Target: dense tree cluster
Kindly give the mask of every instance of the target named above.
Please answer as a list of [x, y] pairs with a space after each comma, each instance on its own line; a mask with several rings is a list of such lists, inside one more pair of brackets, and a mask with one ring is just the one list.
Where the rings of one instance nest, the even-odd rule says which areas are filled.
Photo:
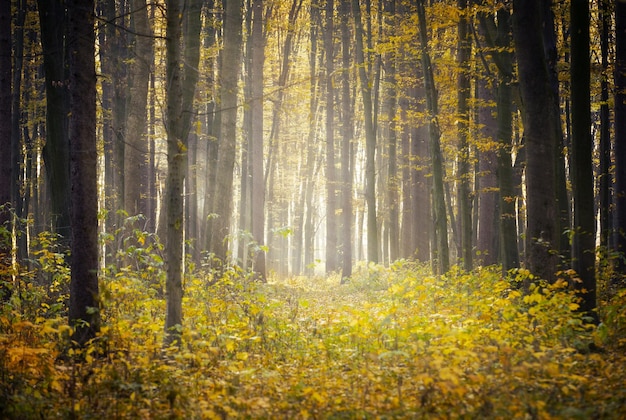
[[76, 339], [82, 343], [97, 330], [98, 270], [123, 270], [129, 263], [127, 250], [163, 242], [166, 268], [167, 330], [179, 331], [185, 269], [203, 269], [216, 280], [239, 267], [264, 281], [270, 272], [282, 277], [338, 271], [347, 282], [357, 261], [389, 264], [400, 259], [431, 261], [434, 272], [445, 273], [455, 264], [469, 271], [479, 266], [501, 264], [503, 272], [522, 267], [551, 282], [567, 271], [588, 312], [596, 307], [597, 265], [609, 261], [615, 285], [623, 284], [626, 221], [625, 118], [626, 31], [624, 3], [606, 0], [559, 2], [544, 1], [304, 0], [166, 0], [98, 0], [94, 2], [13, 0], [0, 8], [0, 171], [0, 264], [4, 265], [2, 293], [7, 297], [20, 267], [29, 265], [41, 231], [58, 233], [61, 253], [71, 250], [73, 320], [93, 321], [94, 329]]

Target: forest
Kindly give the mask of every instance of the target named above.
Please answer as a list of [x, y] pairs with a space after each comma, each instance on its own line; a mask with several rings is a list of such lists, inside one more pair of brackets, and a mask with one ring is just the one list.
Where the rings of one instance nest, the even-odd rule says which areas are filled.
[[608, 0], [8, 0], [0, 2], [0, 419], [91, 418], [504, 419], [621, 419], [626, 409], [626, 1]]

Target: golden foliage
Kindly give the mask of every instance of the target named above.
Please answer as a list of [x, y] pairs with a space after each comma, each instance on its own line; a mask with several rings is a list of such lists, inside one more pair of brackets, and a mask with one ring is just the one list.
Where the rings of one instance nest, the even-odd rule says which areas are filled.
[[480, 269], [473, 273], [454, 271], [438, 278], [414, 263], [399, 262], [388, 268], [360, 265], [350, 284], [339, 286], [339, 278], [299, 278], [267, 284], [253, 283], [235, 268], [216, 282], [210, 275], [196, 273], [187, 277], [184, 302], [185, 323], [182, 348], [163, 348], [164, 299], [159, 287], [162, 279], [146, 279], [142, 272], [128, 269], [103, 277], [103, 326], [100, 336], [85, 350], [72, 349], [68, 342], [72, 332], [58, 315], [39, 308], [37, 316], [29, 320], [13, 301], [2, 308], [0, 323], [0, 416], [11, 418], [341, 418], [618, 418], [626, 406], [624, 345], [626, 341], [626, 292], [622, 291], [604, 309], [605, 323], [597, 327], [587, 325], [565, 280], [550, 285], [535, 281], [526, 295], [514, 286], [530, 277], [523, 269], [502, 280], [499, 269]]

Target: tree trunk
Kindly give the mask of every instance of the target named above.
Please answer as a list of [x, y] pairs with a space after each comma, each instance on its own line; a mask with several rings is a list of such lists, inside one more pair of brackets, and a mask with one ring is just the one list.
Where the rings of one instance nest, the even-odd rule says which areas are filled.
[[358, 0], [352, 0], [352, 10], [355, 24], [356, 50], [356, 58], [359, 74], [364, 114], [366, 145], [366, 165], [365, 169], [366, 185], [366, 189], [365, 194], [367, 206], [367, 259], [371, 262], [378, 263], [379, 244], [378, 235], [376, 203], [376, 176], [375, 165], [376, 143], [377, 142], [373, 119], [374, 117], [372, 103], [372, 89], [366, 72], [363, 39], [364, 33], [362, 23], [360, 5]]
[[468, 142], [469, 132], [469, 105], [471, 84], [469, 70], [471, 51], [471, 42], [468, 29], [467, 10], [467, 0], [458, 0], [457, 4], [460, 12], [460, 17], [458, 25], [458, 42], [457, 61], [459, 73], [457, 83], [457, 109], [459, 146], [458, 193], [460, 229], [461, 257], [464, 270], [470, 271], [473, 265], [471, 204], [469, 154], [469, 146]]
[[[391, 52], [385, 57], [387, 61], [385, 77], [386, 92], [387, 128], [388, 152], [388, 166], [387, 183], [389, 214], [389, 260], [392, 262], [400, 258], [400, 242], [399, 209], [400, 205], [399, 198], [399, 181], [397, 163], [397, 125], [396, 121], [397, 103], [396, 74], [396, 52]], [[396, 22], [396, 9], [395, 0], [388, 0], [385, 2], [386, 20], [387, 27], [392, 32]]]
[[611, 162], [611, 126], [609, 104], [609, 39], [611, 28], [611, 21], [610, 0], [601, 0], [598, 2], [600, 21], [600, 34], [601, 56], [602, 73], [601, 78], [600, 117], [599, 164], [599, 212], [600, 246], [605, 253], [608, 248], [610, 241], [610, 206], [611, 194], [610, 190], [611, 182], [610, 168]]
[[43, 50], [46, 92], [46, 143], [43, 150], [43, 154], [50, 196], [50, 203], [54, 229], [62, 238], [62, 242], [69, 246], [70, 234], [70, 187], [68, 125], [69, 106], [67, 61], [65, 44], [66, 18], [64, 1], [55, 1], [39, 0], [38, 5], [40, 20], [42, 46]]
[[449, 253], [448, 242], [447, 221], [443, 180], [444, 171], [442, 154], [440, 144], [440, 134], [438, 122], [438, 103], [432, 67], [429, 54], [424, 5], [423, 0], [419, 0], [417, 6], [419, 25], [419, 33], [421, 48], [422, 66], [425, 83], [427, 109], [429, 116], [429, 140], [433, 179], [433, 205], [435, 220], [436, 252], [435, 257], [440, 275], [449, 271]]
[[550, 281], [554, 280], [558, 262], [557, 256], [559, 236], [558, 209], [556, 203], [556, 179], [555, 150], [560, 142], [557, 136], [558, 115], [555, 115], [553, 92], [550, 82], [546, 55], [544, 51], [542, 32], [542, 4], [540, 0], [526, 1], [514, 0], [513, 25], [513, 33], [518, 61], [521, 94], [524, 106], [524, 133], [527, 163], [526, 170], [527, 202], [526, 261], [531, 272], [539, 277]]
[[[7, 53], [11, 51], [11, 2], [5, 1], [0, 4], [0, 50], [5, 52], [0, 56], [0, 148], [3, 152], [0, 157], [0, 230], [6, 229], [11, 233], [11, 210], [10, 212], [12, 189], [12, 153], [7, 153], [8, 150], [12, 150], [11, 97], [11, 88], [12, 54]], [[5, 283], [9, 283], [12, 279], [7, 268], [11, 265], [11, 243], [10, 236], [3, 234], [0, 239], [0, 270], [1, 274], [0, 281], [0, 300], [8, 300], [10, 289], [5, 289]]]
[[69, 131], [71, 186], [71, 230], [72, 234], [71, 249], [72, 254], [69, 314], [69, 321], [75, 328], [72, 339], [82, 346], [95, 336], [99, 329], [98, 250], [98, 223], [97, 219], [98, 207], [96, 127], [96, 81], [95, 58], [94, 0], [69, 0], [68, 9], [69, 30], [68, 35], [70, 78], [70, 108], [71, 114]]
[[251, 78], [251, 92], [252, 96], [250, 105], [251, 117], [251, 148], [249, 156], [251, 160], [251, 202], [252, 206], [251, 227], [252, 238], [258, 246], [254, 255], [254, 272], [262, 281], [266, 281], [266, 253], [262, 248], [265, 243], [264, 237], [265, 233], [265, 189], [263, 161], [264, 161], [263, 116], [263, 72], [265, 56], [264, 54], [265, 42], [263, 31], [263, 0], [254, 0], [253, 4], [252, 31], [251, 35], [252, 49]]
[[326, 180], [326, 272], [329, 273], [338, 270], [337, 245], [337, 219], [336, 215], [337, 201], [337, 193], [336, 188], [337, 184], [335, 162], [335, 141], [334, 112], [335, 108], [334, 67], [334, 0], [326, 0], [326, 22], [324, 36], [324, 43], [326, 63]]
[[129, 105], [124, 137], [125, 141], [124, 150], [124, 187], [123, 208], [129, 215], [133, 216], [141, 213], [145, 216], [147, 209], [146, 203], [147, 185], [144, 184], [148, 161], [147, 117], [148, 86], [150, 75], [150, 62], [152, 55], [151, 40], [151, 30], [148, 20], [148, 13], [146, 0], [132, 0], [132, 6], [131, 24], [136, 32], [132, 62], [130, 67], [129, 100]]
[[[499, 215], [500, 211], [498, 203], [498, 152], [493, 145], [490, 149], [480, 151], [478, 160], [479, 170], [479, 184], [477, 191], [479, 199], [478, 224], [477, 258], [481, 264], [487, 266], [496, 264], [499, 260]], [[495, 102], [496, 98], [492, 87], [488, 86], [487, 80], [477, 80], [478, 86], [478, 99], [483, 104], [478, 111], [478, 122], [480, 126], [480, 138], [489, 143], [497, 141], [497, 119], [493, 107], [486, 104]]]
[[588, 0], [572, 0], [570, 12], [571, 26], [571, 59], [570, 74], [571, 86], [576, 86], [571, 92], [572, 132], [572, 179], [574, 210], [574, 234], [572, 240], [572, 267], [578, 274], [582, 282], [574, 285], [582, 299], [580, 309], [587, 314], [597, 317], [593, 311], [596, 307], [595, 248], [595, 221], [594, 198], [591, 125], [590, 82], [590, 14]]
[[186, 139], [183, 135], [182, 96], [182, 74], [180, 64], [182, 57], [181, 49], [182, 31], [182, 13], [180, 0], [167, 0], [166, 41], [166, 98], [167, 102], [166, 117], [168, 171], [166, 185], [166, 234], [165, 238], [167, 275], [166, 284], [166, 298], [167, 302], [165, 326], [166, 334], [165, 345], [178, 344], [182, 333], [182, 309], [183, 233], [184, 229], [183, 188], [187, 162], [186, 151]]
[[622, 255], [617, 260], [616, 269], [621, 278], [615, 279], [615, 283], [622, 286], [626, 284], [626, 263], [624, 259], [626, 252], [626, 122], [626, 3], [615, 1], [615, 69], [614, 78], [615, 90], [614, 110], [615, 132], [615, 143], [614, 147], [615, 165], [614, 205], [615, 205], [613, 226], [614, 238], [614, 250]]
[[213, 199], [213, 211], [215, 215], [211, 224], [211, 250], [223, 266], [228, 263], [228, 237], [230, 233], [230, 223], [232, 206], [233, 172], [236, 154], [238, 81], [240, 72], [242, 39], [242, 0], [231, 0], [225, 3], [224, 20], [224, 44], [220, 75], [221, 121], [221, 134], [218, 148], [215, 195]]
[[342, 85], [342, 95], [341, 99], [342, 115], [341, 164], [341, 206], [342, 210], [341, 217], [341, 238], [342, 270], [342, 282], [352, 276], [352, 222], [353, 218], [352, 195], [352, 182], [351, 154], [354, 128], [353, 127], [353, 110], [351, 106], [350, 83], [350, 71], [351, 60], [349, 23], [350, 9], [350, 0], [341, 0], [341, 29], [342, 51], [342, 65], [343, 69], [341, 77]]

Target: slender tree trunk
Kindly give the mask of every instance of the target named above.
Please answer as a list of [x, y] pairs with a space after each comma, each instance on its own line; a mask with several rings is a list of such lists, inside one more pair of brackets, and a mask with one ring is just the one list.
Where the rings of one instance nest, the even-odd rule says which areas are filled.
[[182, 117], [182, 73], [180, 65], [182, 57], [181, 49], [182, 31], [182, 12], [180, 0], [167, 0], [166, 53], [166, 96], [167, 104], [166, 117], [168, 172], [166, 184], [166, 263], [167, 267], [166, 294], [167, 303], [165, 324], [166, 336], [166, 345], [178, 343], [182, 332], [182, 302], [183, 290], [182, 286], [183, 254], [184, 212], [183, 199], [183, 188], [187, 162], [186, 151], [186, 144], [187, 140], [182, 131], [183, 124]]
[[498, 168], [500, 223], [500, 247], [503, 275], [511, 269], [519, 267], [520, 263], [515, 205], [516, 189], [522, 184], [513, 182], [513, 170], [511, 158], [512, 138], [512, 95], [511, 80], [513, 71], [512, 54], [508, 51], [511, 45], [510, 24], [510, 12], [502, 7], [497, 13], [499, 24], [497, 30], [496, 46], [503, 51], [499, 55], [501, 63], [499, 67], [497, 91], [497, 108], [498, 140], [500, 147], [498, 155]]
[[350, 0], [341, 0], [341, 28], [342, 50], [342, 65], [343, 69], [341, 77], [342, 85], [342, 129], [341, 152], [341, 177], [342, 181], [341, 188], [341, 206], [342, 210], [341, 231], [342, 275], [342, 282], [352, 276], [352, 223], [353, 217], [352, 194], [352, 183], [351, 153], [353, 137], [353, 112], [351, 104], [350, 85], [350, 68], [351, 60], [349, 23], [350, 9]]
[[62, 237], [64, 242], [69, 246], [70, 234], [70, 186], [68, 124], [69, 106], [67, 61], [65, 45], [66, 27], [65, 1], [54, 1], [38, 0], [43, 52], [46, 90], [46, 143], [43, 150], [43, 154], [50, 194], [50, 203], [54, 229]]
[[610, 155], [611, 151], [611, 126], [609, 104], [609, 36], [611, 28], [611, 14], [609, 6], [611, 0], [601, 0], [598, 2], [600, 21], [600, 30], [601, 62], [602, 66], [600, 108], [600, 128], [599, 151], [600, 162], [599, 173], [599, 194], [600, 198], [599, 211], [600, 246], [606, 251], [610, 242], [610, 201], [611, 197], [610, 192], [611, 178], [610, 171], [611, 159]]
[[[11, 45], [11, 2], [5, 1], [0, 3], [0, 51], [4, 52], [0, 57], [0, 147], [3, 151], [0, 157], [0, 229], [6, 229], [11, 231], [11, 213], [10, 209], [12, 189], [11, 183], [12, 179], [12, 153], [7, 153], [6, 150], [12, 150], [11, 97], [12, 92], [11, 87], [12, 79], [11, 75], [12, 67], [11, 56], [8, 52], [12, 50]], [[10, 289], [5, 289], [5, 285], [13, 280], [6, 269], [11, 265], [11, 251], [12, 247], [10, 237], [3, 235], [0, 239], [0, 270], [1, 274], [0, 281], [0, 300], [8, 300]]]
[[215, 256], [223, 265], [228, 263], [228, 237], [230, 233], [230, 222], [232, 205], [233, 173], [236, 154], [238, 80], [240, 71], [242, 39], [242, 0], [232, 0], [227, 2], [224, 14], [224, 45], [222, 63], [220, 74], [221, 122], [221, 135], [218, 150], [216, 186], [215, 195], [213, 199], [213, 211], [215, 215], [211, 224], [211, 249]]
[[[387, 183], [389, 214], [389, 257], [391, 263], [400, 257], [400, 238], [399, 215], [400, 208], [399, 195], [399, 182], [397, 162], [397, 125], [396, 121], [397, 103], [396, 74], [396, 52], [388, 53], [386, 59], [387, 63], [386, 68], [386, 102], [385, 107], [387, 111], [388, 165]], [[392, 31], [396, 23], [396, 7], [395, 0], [385, 0], [386, 23], [387, 27]]]
[[[478, 159], [479, 184], [477, 191], [479, 199], [478, 219], [478, 238], [477, 247], [480, 263], [487, 266], [496, 264], [499, 259], [499, 215], [500, 211], [498, 203], [498, 150], [481, 150]], [[487, 142], [497, 141], [497, 119], [493, 108], [487, 104], [495, 102], [496, 98], [492, 87], [488, 86], [487, 81], [482, 79], [478, 82], [478, 99], [482, 104], [478, 112], [478, 122], [480, 126], [480, 136]]]
[[[32, 164], [32, 145], [22, 141], [22, 126], [25, 126], [22, 116], [22, 76], [24, 64], [24, 27], [27, 10], [26, 0], [17, 0], [17, 14], [14, 25], [13, 36], [13, 65], [11, 111], [11, 134], [12, 190], [11, 195], [15, 207], [14, 230], [18, 234], [16, 256], [18, 261], [21, 265], [28, 256], [28, 228], [23, 221], [28, 214], [29, 196], [30, 192], [27, 186], [28, 180], [24, 175]], [[22, 170], [22, 165], [26, 165], [26, 171]], [[26, 152], [22, 154], [22, 145]], [[24, 127], [25, 132], [29, 129]]]
[[457, 83], [458, 92], [457, 101], [459, 149], [459, 170], [458, 177], [459, 187], [458, 194], [460, 227], [461, 259], [465, 270], [470, 271], [473, 267], [471, 206], [469, 146], [468, 142], [469, 132], [469, 105], [471, 84], [469, 70], [469, 64], [471, 53], [471, 42], [468, 28], [467, 9], [467, 0], [458, 0], [457, 4], [460, 12], [460, 17], [458, 25], [458, 42], [457, 63], [459, 67], [459, 73]]
[[558, 241], [555, 245], [555, 249], [565, 261], [570, 261], [571, 249], [567, 232], [570, 228], [570, 202], [567, 189], [567, 175], [565, 165], [566, 144], [564, 142], [564, 134], [560, 116], [559, 84], [558, 75], [558, 55], [557, 38], [552, 7], [552, 0], [544, 0], [541, 2], [542, 8], [542, 19], [543, 41], [553, 102], [551, 113], [557, 116], [554, 127], [558, 141], [555, 151], [554, 161], [556, 178], [556, 200], [558, 216], [558, 225], [557, 229]]
[[577, 87], [571, 91], [572, 133], [572, 178], [574, 209], [574, 235], [572, 239], [572, 267], [578, 274], [583, 282], [574, 284], [582, 299], [581, 310], [597, 318], [593, 311], [596, 307], [595, 248], [595, 217], [594, 202], [591, 198], [594, 194], [592, 153], [590, 87], [590, 15], [588, 0], [572, 0], [570, 12], [571, 26], [571, 59], [570, 74], [571, 86]]
[[616, 269], [621, 278], [615, 280], [615, 284], [623, 286], [626, 282], [626, 263], [624, 259], [626, 252], [626, 3], [619, 1], [615, 1], [615, 71], [614, 75], [615, 93], [614, 105], [615, 139], [614, 150], [615, 164], [614, 206], [614, 250], [622, 255], [617, 260]]
[[337, 249], [337, 219], [336, 215], [337, 201], [337, 193], [336, 188], [337, 184], [335, 162], [335, 131], [334, 112], [335, 108], [334, 49], [334, 14], [335, 16], [334, 0], [326, 0], [326, 21], [324, 37], [324, 43], [326, 62], [326, 175], [326, 272], [329, 273], [337, 270], [338, 266]]
[[419, 25], [419, 34], [421, 46], [422, 67], [425, 81], [426, 99], [429, 116], [429, 141], [433, 178], [433, 205], [435, 220], [436, 247], [437, 251], [435, 256], [438, 266], [438, 273], [443, 274], [449, 271], [449, 255], [447, 225], [443, 179], [443, 159], [440, 144], [440, 134], [438, 122], [438, 105], [437, 94], [434, 82], [433, 72], [429, 55], [424, 6], [423, 0], [419, 0], [417, 6]]
[[99, 332], [98, 247], [98, 223], [97, 219], [98, 207], [96, 125], [96, 81], [95, 58], [94, 0], [69, 0], [68, 9], [69, 30], [68, 35], [70, 78], [70, 108], [71, 114], [69, 132], [71, 184], [71, 230], [72, 234], [71, 249], [72, 254], [69, 314], [69, 321], [75, 328], [72, 338], [82, 347]]
[[264, 161], [263, 116], [263, 71], [265, 58], [264, 54], [265, 42], [263, 31], [263, 0], [253, 0], [252, 32], [251, 36], [252, 48], [251, 81], [252, 98], [250, 106], [251, 110], [251, 148], [250, 152], [251, 166], [252, 195], [251, 200], [252, 206], [251, 229], [252, 237], [259, 247], [256, 251], [254, 261], [254, 271], [262, 281], [266, 281], [266, 252], [260, 248], [264, 245], [265, 225], [265, 194], [266, 188], [264, 180], [263, 159]]
[[365, 66], [366, 65], [363, 44], [364, 33], [362, 23], [360, 5], [358, 0], [352, 0], [352, 9], [355, 25], [356, 49], [356, 60], [359, 71], [359, 75], [364, 112], [365, 131], [366, 143], [366, 165], [365, 169], [366, 185], [366, 189], [365, 194], [367, 206], [367, 259], [371, 262], [378, 263], [379, 244], [378, 235], [376, 203], [376, 176], [375, 165], [376, 143], [376, 135], [373, 118], [374, 118], [372, 102], [372, 90]]
[[152, 55], [151, 40], [151, 29], [148, 20], [148, 13], [146, 0], [132, 0], [132, 24], [136, 33], [133, 58], [130, 70], [129, 103], [128, 113], [124, 136], [125, 140], [124, 161], [124, 196], [123, 208], [129, 215], [146, 214], [146, 207], [147, 185], [143, 185], [148, 162], [147, 115], [148, 87], [150, 75], [150, 62]]

